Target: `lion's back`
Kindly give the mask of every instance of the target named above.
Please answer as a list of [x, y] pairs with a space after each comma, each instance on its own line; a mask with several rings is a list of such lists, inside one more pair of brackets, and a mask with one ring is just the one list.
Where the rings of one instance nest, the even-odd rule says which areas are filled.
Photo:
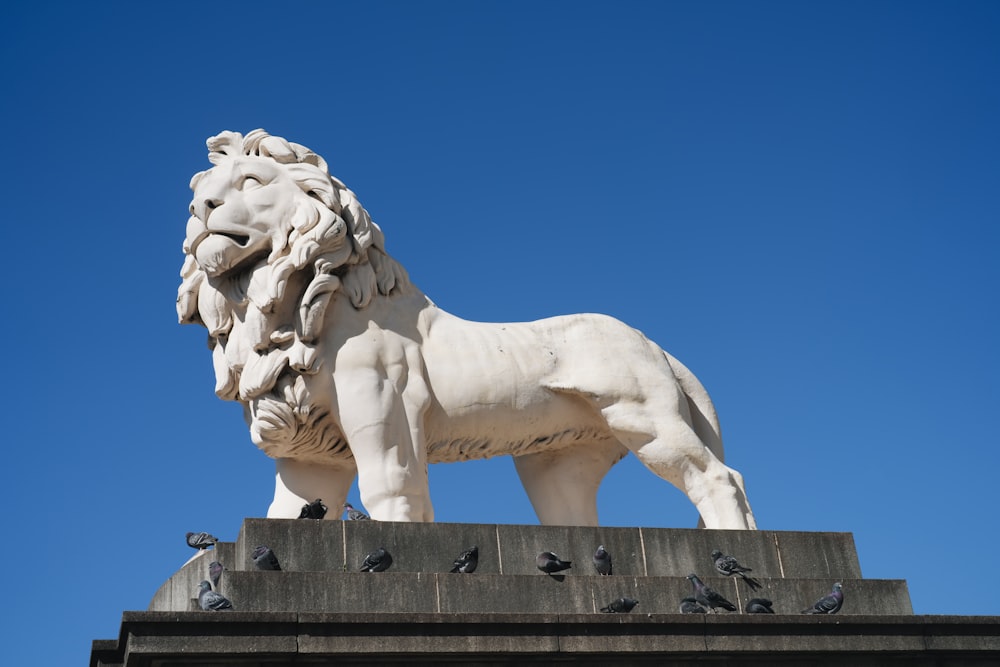
[[468, 321], [442, 313], [442, 320], [435, 323], [423, 346], [424, 359], [432, 390], [444, 407], [471, 405], [507, 405], [516, 410], [541, 401], [554, 390], [597, 393], [619, 389], [623, 378], [638, 378], [651, 372], [671, 374], [662, 352], [640, 332], [610, 316], [587, 313], [552, 317], [529, 322], [507, 323], [488, 323]]

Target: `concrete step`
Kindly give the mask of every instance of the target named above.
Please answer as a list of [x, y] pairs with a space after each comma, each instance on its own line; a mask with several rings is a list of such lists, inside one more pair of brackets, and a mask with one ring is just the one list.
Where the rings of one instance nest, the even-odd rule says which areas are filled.
[[[843, 582], [848, 602], [841, 614], [913, 614], [905, 580], [864, 580], [850, 533], [813, 533], [789, 531], [732, 531], [684, 529], [339, 521], [252, 519], [245, 519], [237, 540], [195, 555], [156, 592], [149, 611], [194, 611], [198, 582], [208, 578], [208, 563], [218, 559], [226, 568], [219, 590], [245, 611], [492, 613], [592, 613], [623, 595], [640, 600], [639, 613], [676, 613], [680, 599], [692, 591], [686, 575], [694, 573], [742, 609], [749, 597], [769, 597], [779, 613], [796, 613], [829, 591], [835, 581]], [[710, 554], [714, 548], [737, 557], [765, 587], [753, 595], [742, 581], [715, 576]], [[534, 560], [540, 551], [553, 551], [574, 564], [562, 581], [539, 573]], [[363, 556], [381, 545], [394, 556], [391, 570], [381, 573], [359, 573]], [[279, 572], [256, 572], [250, 557], [253, 547], [263, 543], [274, 549], [283, 569]], [[479, 569], [472, 575], [448, 574], [455, 556], [473, 544], [480, 548]], [[593, 569], [591, 556], [599, 543], [605, 545], [614, 558], [614, 576], [600, 578]]]
[[430, 523], [245, 519], [237, 541], [235, 569], [252, 569], [250, 554], [259, 543], [272, 547], [285, 571], [357, 571], [366, 554], [380, 546], [393, 554], [393, 572], [448, 572], [456, 555], [473, 544], [479, 546], [479, 574], [536, 574], [535, 557], [542, 551], [551, 551], [574, 563], [575, 571], [592, 570], [591, 559], [596, 547], [602, 543], [613, 556], [616, 574], [647, 576], [685, 576], [692, 572], [707, 576], [714, 568], [709, 555], [715, 548], [733, 556], [752, 569], [756, 578], [812, 578], [859, 579], [863, 577], [851, 533], [776, 531], [739, 531], [721, 530]]
[[[540, 573], [525, 575], [413, 573], [389, 571], [380, 573], [345, 573], [236, 571], [228, 574], [220, 589], [239, 611], [339, 612], [470, 613], [598, 613], [600, 609], [621, 596], [640, 600], [633, 613], [677, 614], [680, 599], [691, 594], [692, 584], [684, 577], [660, 577], [568, 575], [561, 579]], [[744, 583], [721, 577], [705, 578], [705, 582], [742, 610], [750, 596], [772, 599], [776, 613], [797, 614], [830, 590], [833, 581], [800, 579], [767, 579], [762, 590], [752, 594]], [[913, 614], [905, 580], [846, 580], [843, 614], [894, 615]], [[197, 610], [192, 591], [186, 610]]]

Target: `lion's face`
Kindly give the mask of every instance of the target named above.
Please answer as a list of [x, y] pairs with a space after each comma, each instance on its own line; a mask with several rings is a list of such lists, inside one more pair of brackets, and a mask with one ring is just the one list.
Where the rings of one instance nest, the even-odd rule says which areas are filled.
[[216, 277], [239, 267], [267, 253], [276, 245], [283, 245], [289, 234], [294, 206], [287, 205], [300, 199], [304, 194], [284, 168], [271, 159], [252, 156], [240, 156], [225, 160], [208, 171], [199, 174], [192, 180], [193, 198], [190, 205], [191, 218], [188, 223], [186, 244], [208, 276]]
[[228, 131], [207, 139], [211, 169], [197, 174], [189, 182], [193, 193], [184, 246], [185, 260], [176, 304], [180, 323], [200, 323], [209, 330], [219, 397], [244, 404], [253, 440], [272, 456], [317, 460], [338, 460], [351, 455], [329, 408], [317, 403], [313, 386], [325, 357], [322, 350], [327, 342], [327, 308], [341, 293], [355, 309], [363, 309], [375, 298], [401, 291], [408, 283], [405, 270], [385, 253], [381, 231], [348, 188], [331, 176], [323, 159], [305, 147], [255, 129], [246, 136]]

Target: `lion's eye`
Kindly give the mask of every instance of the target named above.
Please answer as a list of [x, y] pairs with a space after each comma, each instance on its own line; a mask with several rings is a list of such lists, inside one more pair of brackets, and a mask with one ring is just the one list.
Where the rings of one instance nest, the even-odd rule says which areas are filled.
[[263, 186], [263, 182], [258, 177], [251, 175], [245, 175], [240, 181], [237, 186], [238, 189], [243, 190], [252, 190]]

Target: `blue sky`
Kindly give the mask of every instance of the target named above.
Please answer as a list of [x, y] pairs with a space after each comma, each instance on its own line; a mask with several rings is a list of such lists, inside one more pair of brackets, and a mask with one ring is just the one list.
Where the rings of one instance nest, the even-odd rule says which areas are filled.
[[[191, 174], [208, 167], [204, 139], [223, 130], [265, 129], [318, 151], [382, 226], [389, 250], [438, 306], [467, 319], [515, 321], [573, 312], [607, 312], [641, 330], [692, 368], [710, 391], [721, 418], [728, 462], [743, 473], [760, 528], [853, 532], [865, 577], [907, 579], [916, 613], [999, 614], [995, 596], [959, 596], [951, 577], [977, 575], [998, 546], [995, 511], [1000, 320], [997, 313], [1000, 158], [1000, 5], [993, 2], [548, 2], [23, 4], [5, 9], [0, 31], [6, 156], [2, 168], [6, 246], [6, 482], [2, 489], [9, 554], [20, 553], [6, 590], [17, 617], [4, 622], [15, 652], [57, 627], [66, 640], [51, 649], [52, 665], [85, 661], [92, 639], [116, 637], [122, 611], [144, 609], [159, 585], [190, 556], [183, 533], [203, 530], [234, 540], [243, 517], [264, 515], [272, 491], [273, 465], [250, 441], [238, 406], [216, 399], [204, 329], [177, 325], [174, 309]], [[439, 521], [525, 523], [536, 520], [508, 459], [433, 467], [432, 494]], [[697, 515], [682, 495], [629, 457], [611, 471], [599, 495], [603, 524], [692, 527]]]

